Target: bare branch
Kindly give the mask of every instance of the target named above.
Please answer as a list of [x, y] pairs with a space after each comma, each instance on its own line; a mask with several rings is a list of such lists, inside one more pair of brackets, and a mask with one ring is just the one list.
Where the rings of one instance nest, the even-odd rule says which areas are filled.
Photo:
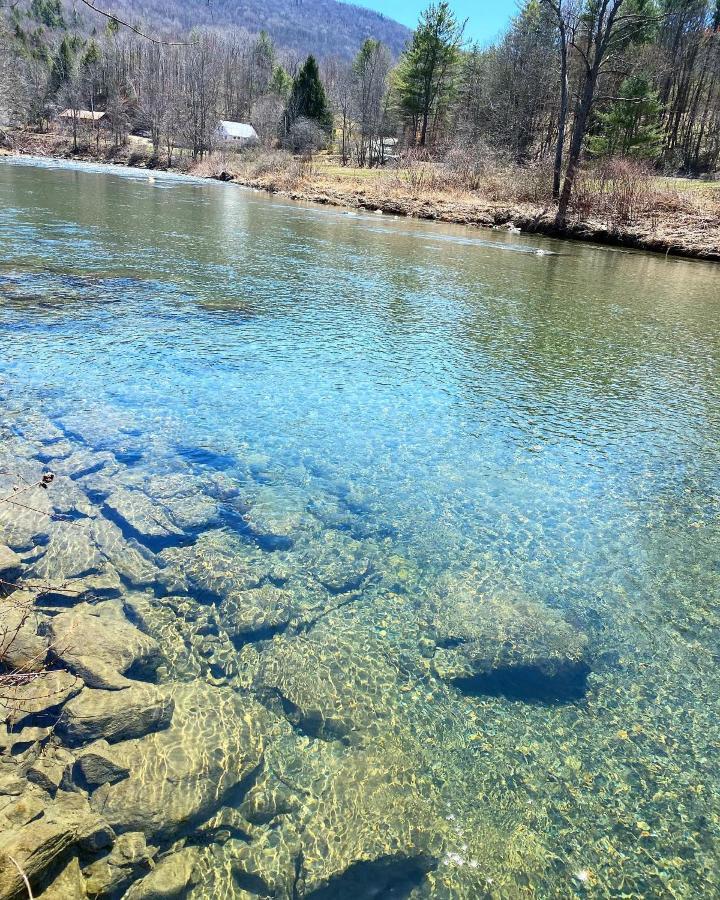
[[130, 30], [141, 37], [156, 45], [177, 46], [187, 46], [195, 42], [179, 42], [165, 41], [144, 32], [128, 22], [120, 18], [114, 13], [100, 8], [91, 0], [81, 0], [86, 6], [109, 20]]

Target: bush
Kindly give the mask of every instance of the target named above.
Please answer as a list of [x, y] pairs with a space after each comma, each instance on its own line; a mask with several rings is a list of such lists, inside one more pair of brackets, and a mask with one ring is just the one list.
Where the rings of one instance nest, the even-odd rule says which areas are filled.
[[283, 141], [283, 146], [292, 153], [302, 155], [308, 155], [323, 149], [327, 146], [328, 134], [319, 126], [315, 120], [301, 117], [296, 119]]

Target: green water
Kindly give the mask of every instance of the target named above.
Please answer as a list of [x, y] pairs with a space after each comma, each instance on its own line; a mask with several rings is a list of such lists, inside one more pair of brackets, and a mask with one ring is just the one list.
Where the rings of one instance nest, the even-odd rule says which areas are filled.
[[[449, 897], [691, 897], [720, 895], [719, 550], [720, 464], [720, 270], [712, 264], [290, 204], [232, 186], [72, 165], [0, 163], [0, 389], [6, 433], [27, 436], [29, 415], [40, 411], [80, 450], [111, 452], [117, 463], [104, 481], [84, 472], [76, 482], [103, 516], [115, 484], [163, 504], [163, 481], [178, 474], [193, 484], [192, 503], [210, 503], [202, 485], [221, 478], [227, 494], [210, 515], [181, 525], [178, 541], [159, 542], [125, 533], [159, 575], [143, 589], [149, 627], [169, 658], [160, 678], [233, 691], [267, 711], [264, 772], [249, 796], [222, 800], [252, 823], [252, 839], [211, 840], [196, 821], [182, 838], [203, 848], [206, 874], [190, 896]], [[216, 649], [182, 650], [174, 639], [186, 623], [208, 615]]]

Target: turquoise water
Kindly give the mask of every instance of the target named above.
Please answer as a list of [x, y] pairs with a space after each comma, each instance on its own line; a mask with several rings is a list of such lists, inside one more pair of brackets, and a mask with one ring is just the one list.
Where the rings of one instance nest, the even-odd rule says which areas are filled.
[[[113, 452], [120, 468], [108, 477], [134, 488], [156, 475], [222, 476], [240, 495], [176, 543], [203, 552], [205, 531], [232, 557], [241, 548], [259, 551], [266, 583], [281, 584], [298, 609], [317, 602], [321, 617], [299, 628], [273, 628], [236, 643], [238, 656], [261, 672], [251, 689], [280, 718], [284, 712], [262, 695], [263, 662], [281, 650], [301, 781], [316, 778], [314, 755], [330, 754], [324, 778], [341, 776], [363, 791], [367, 754], [409, 760], [445, 843], [429, 875], [394, 894], [378, 875], [378, 896], [711, 896], [720, 892], [718, 601], [720, 582], [720, 358], [718, 269], [712, 264], [297, 205], [227, 185], [73, 165], [4, 161], [0, 165], [0, 385], [8, 424], [29, 409], [40, 410], [80, 448]], [[542, 628], [568, 627], [581, 638], [583, 663], [548, 686], [535, 650], [520, 650], [520, 665], [498, 664], [492, 678], [444, 678], [439, 653], [500, 637], [477, 629], [497, 598], [513, 611], [526, 600], [548, 617]], [[331, 705], [343, 728], [310, 728], [303, 712]], [[314, 696], [327, 664], [345, 679], [331, 698]], [[221, 608], [227, 597], [189, 586], [190, 599]], [[169, 548], [146, 541], [146, 551], [163, 566]], [[88, 497], [100, 506], [107, 495], [88, 482]], [[290, 813], [272, 823], [278, 834], [293, 826]], [[336, 896], [367, 896], [339, 881]], [[169, 590], [160, 581], [146, 593], [159, 601]], [[286, 566], [290, 577], [267, 575], [271, 566]]]

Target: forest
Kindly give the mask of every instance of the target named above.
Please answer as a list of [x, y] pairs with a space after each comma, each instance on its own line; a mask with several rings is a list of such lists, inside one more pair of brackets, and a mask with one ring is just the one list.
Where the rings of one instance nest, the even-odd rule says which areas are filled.
[[179, 152], [199, 161], [216, 148], [219, 119], [252, 123], [264, 148], [281, 147], [296, 155], [332, 148], [343, 166], [374, 168], [411, 160], [440, 161], [470, 188], [491, 164], [511, 164], [532, 172], [541, 170], [557, 205], [557, 222], [565, 220], [581, 168], [613, 160], [667, 175], [706, 176], [716, 172], [720, 157], [720, 0], [527, 0], [500, 39], [489, 46], [468, 45], [461, 22], [448, 2], [430, 3], [399, 56], [374, 36], [364, 39], [353, 60], [336, 53], [316, 57], [276, 44], [265, 31], [203, 27], [178, 35], [170, 43], [145, 30], [140, 35], [111, 16], [94, 16], [83, 6], [70, 9], [57, 0], [32, 0], [28, 3], [4, 3], [2, 41], [2, 116], [9, 125], [44, 132], [60, 110], [103, 110], [106, 130], [84, 139], [121, 146], [131, 132], [146, 134], [158, 164], [172, 165]]

